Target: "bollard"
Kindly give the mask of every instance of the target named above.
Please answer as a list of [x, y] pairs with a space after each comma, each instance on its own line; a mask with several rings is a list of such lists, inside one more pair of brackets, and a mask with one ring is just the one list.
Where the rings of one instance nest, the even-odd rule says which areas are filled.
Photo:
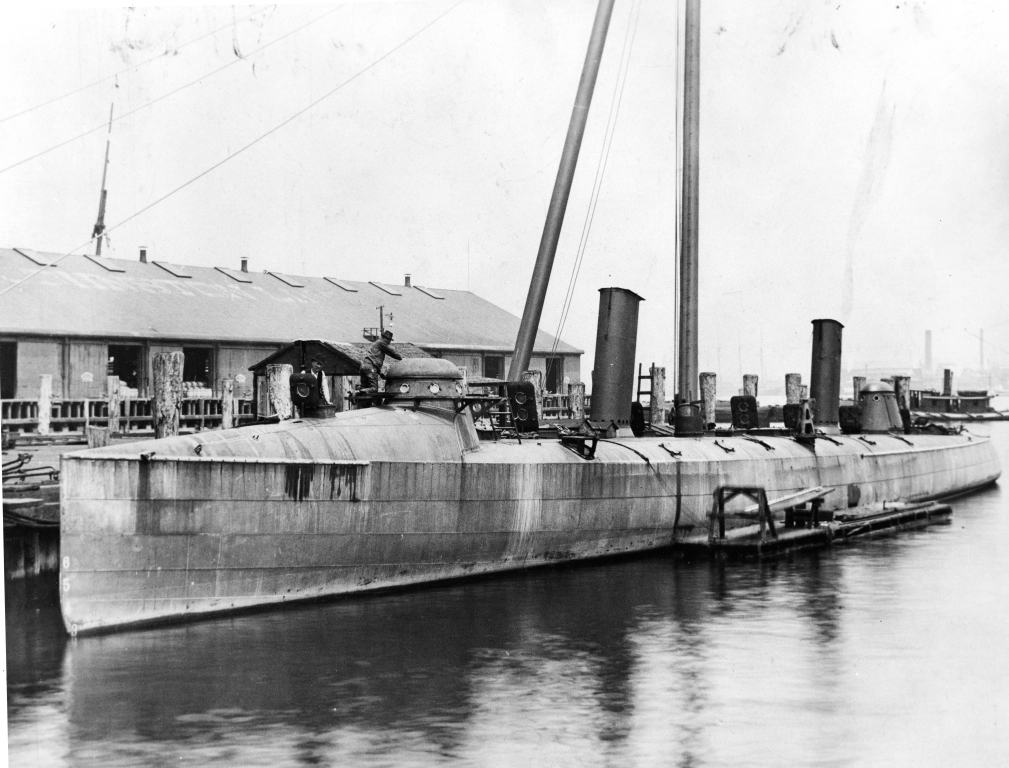
[[801, 374], [795, 373], [790, 373], [785, 375], [786, 404], [799, 404], [802, 398]]
[[50, 434], [51, 428], [52, 404], [52, 375], [48, 374], [41, 374], [40, 379], [39, 394], [37, 402], [37, 433], [41, 435], [46, 435]]
[[569, 400], [569, 407], [571, 414], [571, 418], [581, 423], [585, 418], [585, 389], [586, 387], [584, 382], [574, 382], [569, 384], [568, 390]]
[[293, 408], [290, 393], [290, 378], [293, 374], [293, 367], [289, 364], [269, 364], [267, 368], [267, 390], [270, 415], [276, 415], [281, 420], [291, 419], [293, 415]]
[[222, 381], [221, 414], [221, 429], [231, 429], [234, 425], [234, 380], [227, 378]]
[[542, 371], [536, 370], [529, 370], [522, 373], [522, 382], [530, 382], [534, 385], [536, 409], [539, 419], [543, 419], [543, 375]]
[[166, 353], [156, 353], [152, 358], [152, 374], [153, 396], [151, 400], [151, 414], [155, 437], [159, 438], [177, 435], [179, 430], [181, 404], [183, 397], [182, 385], [184, 356], [182, 352], [170, 352]]
[[758, 375], [752, 374], [745, 374], [743, 377], [743, 395], [758, 398]]
[[716, 399], [717, 377], [716, 373], [712, 372], [701, 372], [699, 375], [699, 387], [702, 403], [702, 417], [705, 429], [709, 429], [716, 421]]
[[650, 399], [650, 422], [653, 424], [665, 424], [666, 417], [665, 406], [665, 367], [657, 367], [653, 365], [650, 368], [651, 386]]

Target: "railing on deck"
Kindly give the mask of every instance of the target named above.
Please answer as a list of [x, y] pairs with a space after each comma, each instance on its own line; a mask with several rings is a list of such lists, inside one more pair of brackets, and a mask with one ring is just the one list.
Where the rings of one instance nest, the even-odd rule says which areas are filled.
[[[51, 408], [50, 433], [61, 434], [79, 433], [84, 434], [86, 426], [106, 426], [108, 422], [108, 401], [88, 399], [69, 400], [53, 399]], [[187, 398], [182, 401], [180, 419], [180, 429], [207, 429], [221, 427], [221, 400], [210, 398]], [[35, 433], [38, 428], [38, 400], [20, 399], [0, 400], [0, 421], [5, 429], [20, 433]], [[120, 401], [120, 430], [124, 433], [153, 429], [149, 401], [142, 399], [128, 399]], [[236, 425], [253, 421], [252, 400], [247, 398], [235, 398], [234, 419]]]

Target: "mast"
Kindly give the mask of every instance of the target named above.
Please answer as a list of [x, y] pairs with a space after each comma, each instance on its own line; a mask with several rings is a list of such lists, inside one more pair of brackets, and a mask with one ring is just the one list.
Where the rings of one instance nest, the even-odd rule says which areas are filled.
[[698, 393], [698, 258], [699, 148], [700, 76], [700, 0], [686, 0], [685, 13], [685, 62], [684, 83], [682, 207], [680, 282], [678, 373], [677, 389], [681, 400], [695, 401]]
[[604, 46], [614, 0], [599, 0], [591, 36], [545, 224], [508, 375], [510, 381], [519, 381], [523, 372], [528, 368], [539, 324], [573, 179]]
[[109, 160], [109, 155], [112, 123], [113, 119], [114, 102], [110, 106], [110, 114], [105, 157], [103, 167], [103, 172], [97, 221], [94, 227], [92, 237], [97, 237], [96, 246], [96, 256], [101, 256], [102, 242], [105, 230], [104, 219], [107, 198], [106, 181], [107, 167]]

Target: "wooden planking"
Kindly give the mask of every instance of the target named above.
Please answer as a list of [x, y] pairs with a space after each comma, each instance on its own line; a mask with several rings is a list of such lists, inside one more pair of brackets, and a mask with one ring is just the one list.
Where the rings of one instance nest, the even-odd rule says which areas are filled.
[[[108, 348], [106, 343], [71, 340], [69, 350], [69, 374], [67, 378], [70, 398], [104, 398], [108, 357]], [[91, 381], [84, 381], [86, 373], [91, 373]]]
[[[17, 345], [17, 385], [15, 398], [36, 399], [39, 393], [39, 376], [46, 374], [52, 375], [55, 381], [60, 382], [63, 378], [63, 344], [58, 341], [32, 341], [18, 340]], [[62, 394], [57, 386], [57, 396]]]

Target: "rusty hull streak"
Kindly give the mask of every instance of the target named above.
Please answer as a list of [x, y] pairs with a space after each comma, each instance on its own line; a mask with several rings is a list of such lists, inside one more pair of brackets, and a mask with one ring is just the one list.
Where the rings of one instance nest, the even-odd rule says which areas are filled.
[[826, 498], [827, 509], [846, 508], [853, 488], [862, 504], [901, 499], [917, 501], [955, 494], [993, 482], [1002, 472], [991, 441], [952, 436], [913, 436], [913, 448], [888, 435], [877, 435], [873, 447], [847, 436], [806, 446], [784, 437], [762, 437], [774, 450], [738, 437], [723, 439], [735, 451], [727, 454], [709, 438], [677, 438], [675, 457], [663, 446], [670, 438], [642, 438], [599, 442], [594, 461], [586, 461], [553, 440], [477, 443], [469, 413], [382, 408], [348, 412], [327, 420], [253, 426], [84, 451], [63, 457], [61, 481], [61, 603], [67, 631], [83, 633], [269, 604], [392, 587], [662, 547], [706, 524], [713, 491], [720, 485], [760, 485], [774, 498], [819, 485], [832, 489]]

